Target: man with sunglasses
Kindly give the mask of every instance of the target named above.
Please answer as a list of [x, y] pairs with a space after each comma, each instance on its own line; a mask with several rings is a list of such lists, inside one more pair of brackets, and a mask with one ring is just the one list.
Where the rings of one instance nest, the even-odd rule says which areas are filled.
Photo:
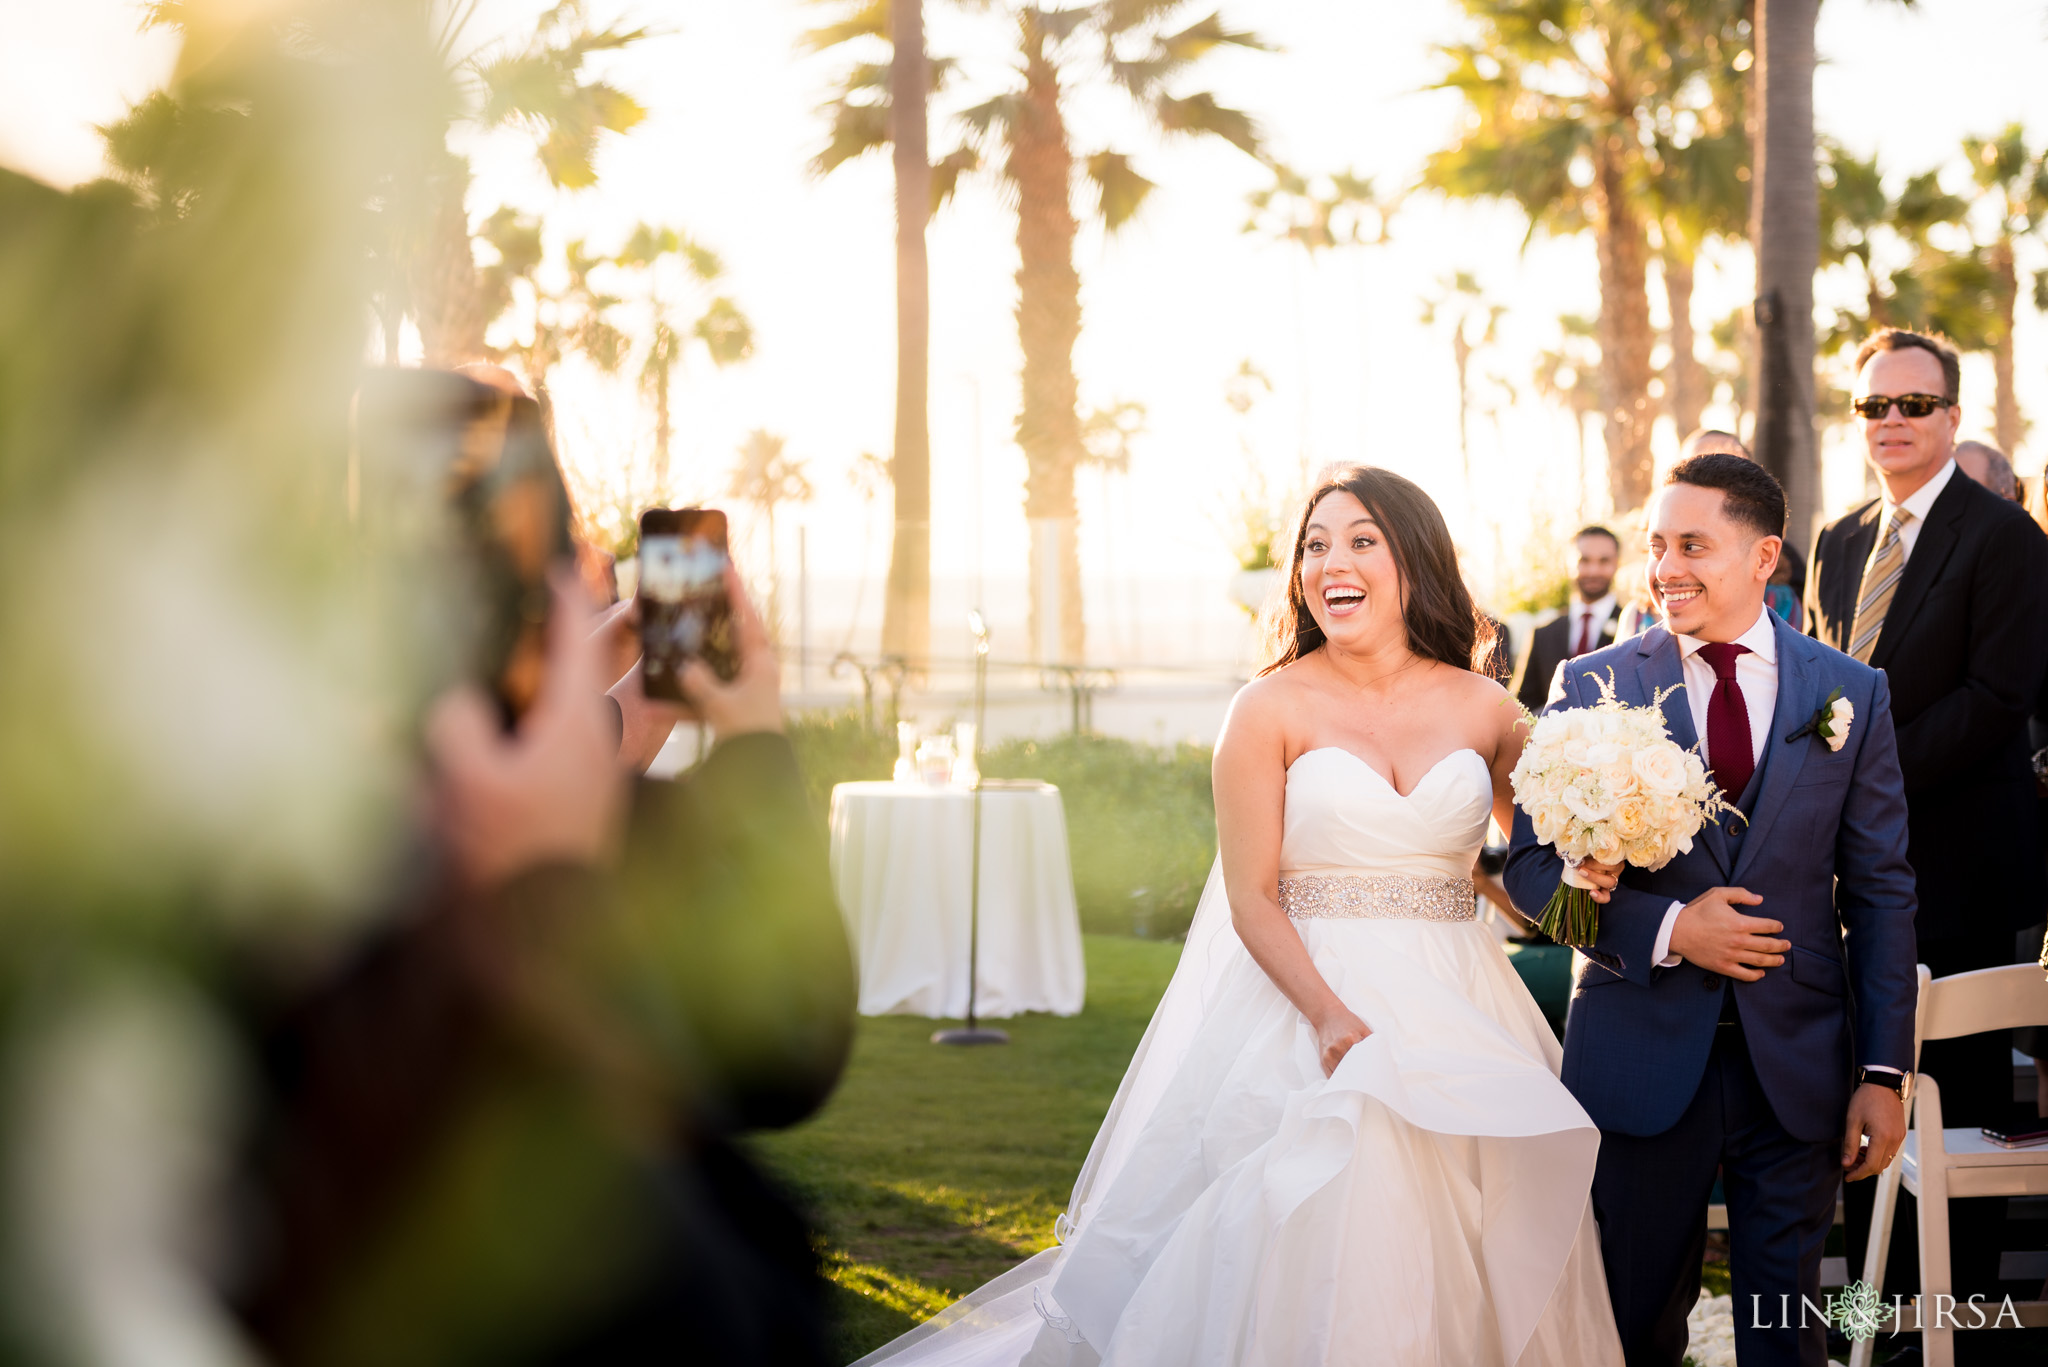
[[[1917, 876], [1917, 956], [1937, 977], [2010, 963], [2015, 933], [2041, 906], [2045, 889], [2025, 724], [2048, 671], [2048, 540], [2023, 509], [1960, 473], [1954, 457], [1960, 364], [1946, 340], [1887, 328], [1867, 339], [1856, 357], [1855, 411], [1882, 494], [1824, 527], [1816, 542], [1805, 602], [1812, 634], [1887, 673], [1908, 804], [1908, 856]], [[1994, 1124], [2012, 1106], [2010, 1039], [2004, 1033], [1925, 1044], [1921, 1067], [1940, 1081], [1946, 1126]], [[1957, 1202], [1951, 1209], [1956, 1295], [1993, 1290], [2000, 1248], [2001, 1203]], [[1871, 1184], [1855, 1184], [1847, 1195], [1851, 1267], [1860, 1266], [1868, 1226]], [[1901, 1214], [1890, 1266], [1903, 1277], [1914, 1278], [1913, 1221]], [[1963, 1335], [1959, 1362], [1995, 1346]]]

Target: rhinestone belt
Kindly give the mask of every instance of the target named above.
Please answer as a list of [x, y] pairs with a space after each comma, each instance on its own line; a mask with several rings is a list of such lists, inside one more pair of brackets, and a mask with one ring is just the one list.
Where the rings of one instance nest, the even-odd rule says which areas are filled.
[[1471, 880], [1397, 875], [1379, 876], [1306, 876], [1280, 879], [1278, 886], [1279, 902], [1284, 912], [1293, 919], [1328, 918], [1412, 919], [1445, 922], [1475, 921], [1475, 890]]

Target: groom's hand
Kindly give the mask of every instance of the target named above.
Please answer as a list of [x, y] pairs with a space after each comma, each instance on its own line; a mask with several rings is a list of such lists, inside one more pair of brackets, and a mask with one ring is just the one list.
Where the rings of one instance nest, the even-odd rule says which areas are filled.
[[[1847, 1114], [1841, 1153], [1845, 1181], [1854, 1181], [1881, 1172], [1903, 1144], [1906, 1130], [1903, 1104], [1900, 1097], [1889, 1088], [1872, 1083], [1862, 1083], [1852, 1095]], [[1867, 1147], [1862, 1143], [1865, 1136], [1869, 1139]]]
[[1736, 908], [1761, 904], [1763, 898], [1742, 888], [1717, 887], [1707, 891], [1681, 909], [1673, 925], [1669, 949], [1697, 967], [1748, 983], [1762, 978], [1764, 969], [1782, 965], [1790, 943], [1775, 937], [1784, 929], [1779, 921], [1745, 914]]

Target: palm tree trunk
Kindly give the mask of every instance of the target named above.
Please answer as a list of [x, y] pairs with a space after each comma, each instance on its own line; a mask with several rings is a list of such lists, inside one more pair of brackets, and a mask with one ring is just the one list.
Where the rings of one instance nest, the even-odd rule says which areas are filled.
[[882, 653], [903, 657], [920, 667], [929, 654], [930, 594], [929, 283], [926, 231], [931, 205], [927, 102], [928, 80], [922, 0], [891, 0], [891, 136], [896, 199], [897, 297], [897, 384], [891, 480], [894, 504], [894, 529], [882, 632]]
[[2022, 433], [2022, 422], [2014, 388], [2014, 358], [2013, 335], [2018, 287], [2012, 239], [2002, 235], [1990, 248], [1990, 263], [1996, 277], [1999, 294], [1999, 317], [1993, 348], [1995, 388], [1994, 409], [1994, 433], [1998, 448], [2010, 457], [2016, 450]]
[[1048, 662], [1080, 663], [1085, 651], [1078, 549], [1075, 473], [1082, 449], [1073, 351], [1080, 331], [1079, 277], [1072, 260], [1077, 226], [1070, 205], [1072, 158], [1063, 121], [1057, 72], [1047, 56], [1045, 38], [1028, 14], [1024, 21], [1025, 93], [1013, 127], [1008, 173], [1018, 192], [1019, 299], [1017, 317], [1023, 361], [1018, 439], [1027, 460], [1026, 513], [1031, 525], [1031, 630], [1035, 658]]
[[1468, 499], [1472, 497], [1468, 433], [1469, 423], [1469, 394], [1468, 379], [1469, 363], [1473, 349], [1463, 330], [1464, 320], [1459, 317], [1453, 337], [1454, 361], [1457, 379], [1459, 441], [1462, 473]]
[[1818, 509], [1818, 452], [1814, 429], [1814, 373], [1813, 280], [1819, 264], [1818, 190], [1813, 117], [1814, 39], [1818, 0], [1757, 0], [1756, 13], [1755, 118], [1750, 236], [1757, 260], [1757, 354], [1755, 454], [1784, 484], [1789, 507], [1787, 536], [1800, 548], [1809, 545]]
[[1650, 491], [1652, 411], [1650, 397], [1652, 333], [1647, 296], [1648, 245], [1645, 226], [1627, 187], [1623, 148], [1596, 147], [1595, 183], [1596, 232], [1601, 290], [1599, 333], [1601, 356], [1599, 375], [1613, 503], [1618, 512], [1644, 506]]
[[1697, 358], [1691, 308], [1695, 274], [1693, 257], [1679, 245], [1668, 246], [1662, 260], [1664, 284], [1670, 321], [1671, 362], [1667, 402], [1680, 440], [1698, 429], [1707, 398], [1705, 369]]
[[429, 192], [432, 204], [423, 238], [409, 263], [410, 295], [427, 365], [447, 367], [485, 358], [483, 305], [471, 242], [465, 201], [471, 173], [464, 160], [450, 153], [431, 177]]
[[669, 483], [673, 434], [671, 408], [671, 389], [672, 367], [664, 346], [664, 355], [660, 358], [654, 381], [655, 416], [656, 422], [654, 460], [655, 487], [654, 498], [666, 502], [669, 498]]

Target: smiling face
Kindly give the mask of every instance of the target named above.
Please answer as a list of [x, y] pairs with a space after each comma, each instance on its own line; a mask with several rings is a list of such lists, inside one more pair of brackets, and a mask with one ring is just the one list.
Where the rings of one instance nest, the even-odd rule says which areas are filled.
[[[1881, 419], [1858, 419], [1865, 439], [1869, 461], [1884, 482], [1888, 496], [1894, 501], [1904, 500], [1936, 474], [1950, 457], [1960, 420], [1960, 408], [1952, 404], [1919, 418], [1908, 418], [1893, 404]], [[1897, 396], [1912, 394], [1946, 396], [1947, 386], [1941, 363], [1933, 354], [1916, 346], [1874, 353], [1858, 373], [1854, 394], [1857, 401], [1874, 395]]]
[[1649, 519], [1650, 555], [1649, 572], [1662, 599], [1664, 619], [1671, 631], [1712, 642], [1732, 642], [1753, 626], [1762, 610], [1766, 587], [1777, 564], [1782, 540], [1728, 516], [1724, 492], [1687, 484], [1665, 485], [1652, 502]]
[[1407, 640], [1400, 577], [1391, 549], [1363, 503], [1349, 491], [1339, 490], [1326, 495], [1311, 511], [1303, 540], [1300, 567], [1301, 588], [1315, 622], [1331, 645], [1346, 651], [1367, 651]]
[[1596, 533], [1580, 536], [1575, 542], [1571, 570], [1574, 588], [1579, 601], [1588, 604], [1595, 603], [1609, 592], [1613, 584], [1618, 564], [1619, 546], [1612, 538]]

